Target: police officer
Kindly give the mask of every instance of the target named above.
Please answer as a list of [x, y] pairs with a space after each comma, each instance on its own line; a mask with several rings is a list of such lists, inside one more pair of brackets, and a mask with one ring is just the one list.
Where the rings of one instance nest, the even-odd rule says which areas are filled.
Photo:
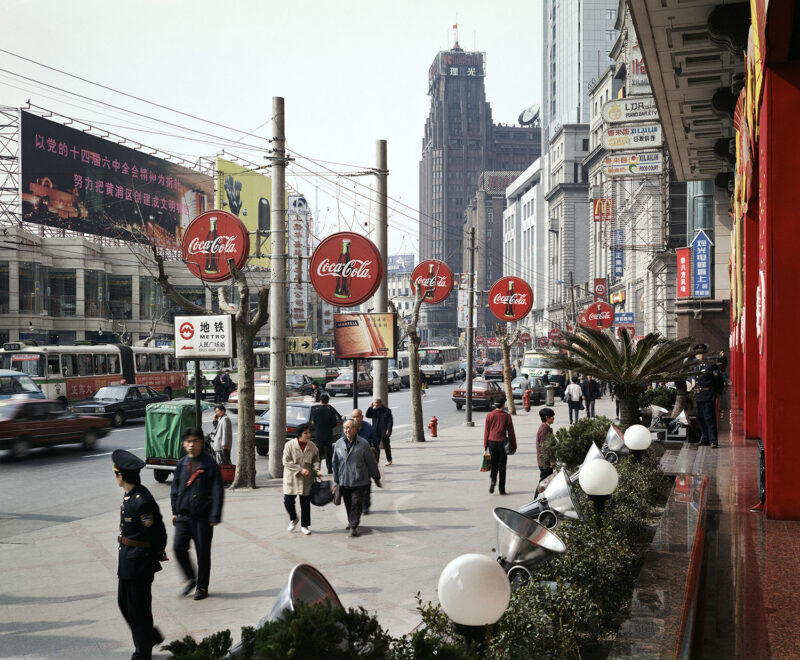
[[694, 380], [695, 401], [697, 410], [697, 418], [701, 428], [701, 440], [700, 445], [709, 445], [715, 449], [718, 445], [716, 405], [716, 397], [721, 392], [724, 382], [718, 365], [708, 360], [708, 350], [706, 344], [698, 344], [693, 348], [699, 363], [696, 369]]
[[131, 630], [135, 650], [131, 659], [151, 659], [152, 648], [165, 640], [158, 628], [154, 628], [151, 601], [151, 590], [154, 573], [161, 570], [160, 561], [167, 559], [164, 551], [167, 541], [167, 534], [158, 505], [148, 489], [141, 484], [140, 471], [145, 465], [144, 461], [126, 450], [118, 449], [112, 453], [113, 470], [117, 484], [126, 491], [120, 509], [120, 527], [118, 559], [118, 605]]

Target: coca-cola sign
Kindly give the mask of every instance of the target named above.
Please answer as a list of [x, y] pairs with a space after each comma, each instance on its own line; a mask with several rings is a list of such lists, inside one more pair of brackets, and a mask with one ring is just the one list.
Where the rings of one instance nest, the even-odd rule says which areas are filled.
[[454, 279], [452, 271], [444, 262], [437, 260], [428, 260], [420, 263], [414, 269], [411, 276], [411, 288], [414, 293], [418, 285], [423, 291], [423, 302], [433, 304], [444, 301], [449, 295], [454, 286]]
[[560, 333], [560, 329], [558, 328], [553, 328], [549, 331], [548, 335], [549, 339], [555, 341], [559, 339], [561, 335]]
[[221, 282], [231, 278], [229, 259], [233, 260], [236, 268], [241, 269], [248, 261], [250, 246], [248, 231], [244, 224], [233, 214], [220, 210], [211, 210], [197, 216], [188, 226], [183, 235], [181, 247], [184, 261], [193, 275], [207, 282]]
[[549, 341], [548, 337], [543, 336], [538, 338], [538, 346], [541, 347], [547, 347], [549, 343]]
[[322, 299], [331, 304], [340, 307], [350, 307], [358, 305], [370, 298], [376, 291], [383, 277], [383, 262], [376, 246], [368, 239], [361, 235], [349, 232], [341, 232], [332, 235], [323, 240], [314, 251], [309, 261], [309, 272], [311, 284]]
[[519, 277], [507, 276], [500, 279], [493, 284], [489, 292], [489, 308], [498, 319], [509, 322], [518, 321], [527, 316], [533, 305], [533, 293], [530, 286]]
[[614, 310], [612, 306], [605, 302], [598, 302], [590, 305], [585, 311], [587, 326], [596, 329], [604, 329], [612, 326], [614, 319]]

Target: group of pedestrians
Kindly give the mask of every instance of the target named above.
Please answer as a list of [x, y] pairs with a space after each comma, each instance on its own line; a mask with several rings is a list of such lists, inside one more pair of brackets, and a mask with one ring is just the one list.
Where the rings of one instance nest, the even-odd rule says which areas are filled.
[[580, 410], [586, 410], [586, 417], [595, 417], [595, 402], [601, 395], [601, 390], [598, 382], [589, 375], [582, 380], [577, 376], [573, 376], [570, 383], [566, 386], [562, 400], [568, 404], [570, 425], [576, 423], [580, 417]]
[[237, 387], [230, 374], [230, 370], [221, 371], [220, 369], [212, 381], [212, 383], [214, 390], [214, 400], [215, 404], [223, 403], [227, 402], [230, 395]]

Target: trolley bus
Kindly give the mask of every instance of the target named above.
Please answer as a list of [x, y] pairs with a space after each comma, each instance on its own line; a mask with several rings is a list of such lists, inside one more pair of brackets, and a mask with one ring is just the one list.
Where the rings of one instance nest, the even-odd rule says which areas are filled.
[[397, 353], [397, 357], [388, 359], [388, 369], [396, 371], [400, 377], [401, 381], [401, 386], [406, 387], [410, 387], [410, 379], [409, 356], [408, 351], [401, 351]]
[[434, 347], [419, 348], [419, 359], [420, 369], [429, 381], [436, 381], [440, 383], [444, 383], [448, 381], [455, 381], [457, 375], [460, 371], [460, 363], [461, 357], [460, 348], [453, 346], [434, 346]]
[[523, 361], [520, 370], [520, 375], [528, 375], [531, 379], [535, 376], [542, 376], [546, 370], [551, 370], [549, 363], [554, 354], [548, 351], [538, 350], [533, 350], [524, 352]]
[[131, 384], [147, 385], [171, 397], [185, 395], [187, 387], [186, 369], [170, 348], [142, 347], [132, 347], [120, 344], [73, 345], [67, 346], [54, 345], [40, 346], [32, 342], [11, 342], [4, 344], [0, 356], [0, 368], [11, 369], [28, 374], [41, 389], [48, 399], [59, 399], [67, 403], [88, 398], [99, 388], [108, 385], [119, 384], [122, 379]]

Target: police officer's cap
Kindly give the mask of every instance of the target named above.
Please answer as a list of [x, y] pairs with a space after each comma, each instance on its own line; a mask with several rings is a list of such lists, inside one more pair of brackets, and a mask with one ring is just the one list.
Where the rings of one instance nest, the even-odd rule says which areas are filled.
[[706, 344], [700, 343], [694, 346], [693, 350], [697, 353], [706, 353], [708, 352], [708, 348]]
[[112, 461], [116, 469], [122, 471], [138, 471], [145, 467], [145, 462], [127, 450], [121, 449], [117, 449], [112, 454]]

